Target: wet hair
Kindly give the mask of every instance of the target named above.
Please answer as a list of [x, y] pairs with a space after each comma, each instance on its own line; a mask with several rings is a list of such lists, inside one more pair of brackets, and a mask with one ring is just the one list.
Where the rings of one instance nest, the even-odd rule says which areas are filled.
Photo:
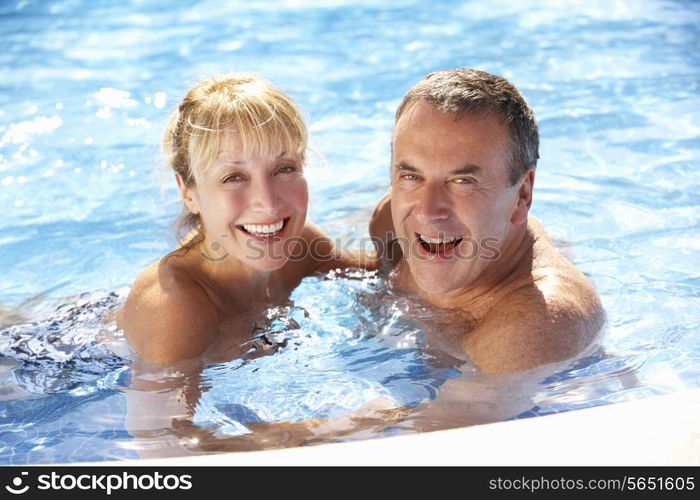
[[[189, 90], [169, 121], [163, 136], [163, 148], [169, 167], [180, 176], [187, 187], [195, 186], [219, 155], [229, 132], [237, 133], [242, 144], [241, 155], [297, 154], [304, 160], [307, 143], [307, 129], [299, 110], [291, 98], [262, 78], [254, 74], [240, 73], [216, 76], [202, 81]], [[176, 235], [180, 236], [201, 224], [198, 216], [184, 207], [175, 224]]]
[[408, 91], [398, 107], [396, 114], [396, 122], [409, 107], [422, 99], [434, 108], [446, 114], [454, 114], [459, 118], [468, 113], [475, 112], [483, 112], [492, 113], [500, 117], [508, 127], [511, 140], [511, 158], [508, 177], [511, 185], [517, 183], [530, 166], [535, 167], [539, 156], [538, 150], [539, 140], [538, 128], [534, 113], [516, 87], [504, 78], [482, 71], [471, 69], [454, 69], [430, 73]]

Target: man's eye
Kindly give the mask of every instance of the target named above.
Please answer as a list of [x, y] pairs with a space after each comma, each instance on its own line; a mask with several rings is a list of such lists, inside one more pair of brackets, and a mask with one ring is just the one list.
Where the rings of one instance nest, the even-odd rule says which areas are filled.
[[231, 174], [233, 175], [226, 176], [222, 181], [223, 183], [236, 182], [243, 180], [243, 177], [239, 174]]
[[465, 185], [469, 185], [474, 183], [473, 179], [467, 178], [458, 178], [453, 181], [454, 182], [457, 184]]
[[406, 173], [408, 174], [402, 174], [401, 177], [402, 179], [407, 180], [417, 180], [418, 178], [418, 176], [414, 174]]

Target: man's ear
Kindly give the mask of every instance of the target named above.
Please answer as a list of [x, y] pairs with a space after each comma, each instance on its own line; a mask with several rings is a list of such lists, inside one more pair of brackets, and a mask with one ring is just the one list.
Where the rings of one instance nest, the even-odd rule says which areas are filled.
[[194, 214], [199, 214], [199, 208], [197, 199], [196, 194], [194, 191], [194, 187], [187, 187], [181, 175], [176, 172], [175, 175], [176, 181], [182, 197], [184, 203], [188, 210]]
[[530, 166], [521, 180], [518, 192], [517, 202], [511, 217], [511, 222], [515, 225], [521, 225], [527, 221], [528, 213], [532, 203], [532, 198], [534, 185], [535, 171], [534, 167]]

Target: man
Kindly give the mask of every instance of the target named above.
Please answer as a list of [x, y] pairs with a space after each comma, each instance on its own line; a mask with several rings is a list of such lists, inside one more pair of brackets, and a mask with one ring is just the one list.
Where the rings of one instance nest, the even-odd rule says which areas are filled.
[[392, 142], [391, 189], [378, 205], [370, 223], [370, 234], [383, 244], [377, 245], [385, 266], [391, 268], [390, 283], [436, 307], [436, 317], [446, 318], [428, 334], [441, 338], [437, 342], [458, 347], [485, 373], [515, 372], [573, 358], [593, 343], [604, 322], [604, 312], [593, 286], [575, 266], [560, 254], [539, 223], [528, 214], [532, 202], [539, 138], [534, 114], [517, 89], [505, 79], [478, 70], [458, 69], [429, 74], [409, 91], [398, 108]]

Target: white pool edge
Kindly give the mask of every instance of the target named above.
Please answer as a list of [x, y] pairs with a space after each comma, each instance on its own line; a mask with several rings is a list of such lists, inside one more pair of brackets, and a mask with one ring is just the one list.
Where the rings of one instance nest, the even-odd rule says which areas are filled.
[[237, 452], [170, 458], [103, 462], [89, 465], [122, 466], [351, 466], [527, 466], [540, 465], [545, 466], [700, 465], [700, 388], [661, 396], [545, 416], [435, 432], [360, 441], [275, 450]]

